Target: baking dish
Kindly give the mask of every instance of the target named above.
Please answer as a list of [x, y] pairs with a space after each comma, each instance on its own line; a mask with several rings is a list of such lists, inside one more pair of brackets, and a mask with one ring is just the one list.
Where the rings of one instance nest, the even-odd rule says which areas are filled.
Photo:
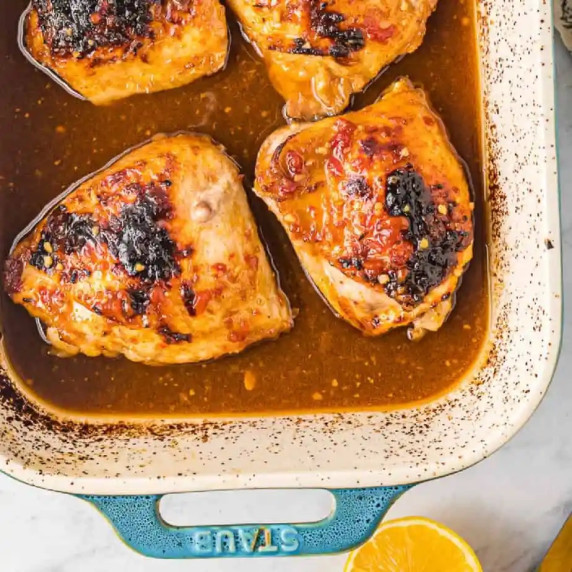
[[[177, 421], [146, 423], [97, 423], [55, 418], [31, 405], [12, 385], [6, 373], [1, 381], [0, 428], [0, 470], [31, 485], [79, 495], [97, 506], [109, 518], [125, 541], [143, 554], [162, 557], [263, 556], [328, 553], [349, 549], [369, 537], [391, 502], [413, 484], [458, 471], [476, 463], [503, 445], [529, 418], [547, 389], [557, 360], [561, 329], [561, 282], [559, 217], [554, 127], [551, 7], [540, 0], [525, 0], [507, 5], [499, 0], [482, 0], [478, 6], [486, 149], [492, 317], [490, 338], [479, 366], [449, 395], [425, 405], [388, 412]], [[325, 522], [307, 525], [171, 528], [158, 515], [158, 499], [168, 493], [245, 488], [294, 488], [332, 488], [337, 507]]]

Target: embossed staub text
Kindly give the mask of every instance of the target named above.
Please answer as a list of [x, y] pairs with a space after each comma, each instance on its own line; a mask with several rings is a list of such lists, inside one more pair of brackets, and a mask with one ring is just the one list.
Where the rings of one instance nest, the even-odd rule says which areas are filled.
[[265, 554], [294, 553], [300, 549], [300, 537], [295, 528], [286, 526], [275, 527], [231, 528], [219, 528], [196, 530], [191, 535], [191, 542], [196, 553], [204, 556], [230, 554]]

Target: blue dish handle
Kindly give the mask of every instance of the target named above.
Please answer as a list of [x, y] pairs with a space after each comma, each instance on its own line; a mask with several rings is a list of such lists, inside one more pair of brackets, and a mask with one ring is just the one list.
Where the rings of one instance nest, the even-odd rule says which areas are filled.
[[338, 489], [330, 491], [335, 499], [335, 506], [331, 514], [321, 522], [302, 524], [243, 525], [178, 527], [168, 525], [159, 514], [159, 502], [162, 495], [136, 496], [79, 496], [93, 504], [111, 523], [123, 541], [134, 550], [149, 557], [178, 559], [191, 558], [282, 556], [330, 554], [347, 551], [365, 542], [373, 533], [384, 515], [396, 499], [411, 486], [398, 486], [363, 489]]

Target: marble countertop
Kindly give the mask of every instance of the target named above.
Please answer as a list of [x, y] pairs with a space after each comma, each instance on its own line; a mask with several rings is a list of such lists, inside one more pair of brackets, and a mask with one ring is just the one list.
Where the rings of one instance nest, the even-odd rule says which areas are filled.
[[[475, 549], [487, 572], [531, 572], [542, 558], [572, 508], [572, 412], [572, 307], [568, 306], [565, 313], [564, 338], [560, 362], [553, 384], [537, 412], [521, 432], [500, 451], [478, 465], [462, 473], [416, 487], [401, 498], [388, 513], [388, 518], [412, 515], [423, 515], [445, 523], [466, 538]], [[146, 559], [130, 551], [117, 539], [108, 523], [90, 506], [73, 497], [32, 488], [0, 475], [0, 569], [4, 572], [105, 572], [121, 570], [132, 572], [281, 572], [341, 572], [346, 556], [232, 561], [159, 561]], [[558, 38], [556, 49], [559, 107], [559, 136], [561, 166], [564, 261], [564, 291], [572, 293], [572, 59]], [[216, 517], [221, 509], [213, 509], [213, 503], [201, 501], [195, 518]], [[278, 496], [270, 507], [273, 514], [279, 514], [289, 500]], [[240, 510], [240, 499], [227, 501], [227, 508]], [[249, 515], [242, 510], [241, 517]]]

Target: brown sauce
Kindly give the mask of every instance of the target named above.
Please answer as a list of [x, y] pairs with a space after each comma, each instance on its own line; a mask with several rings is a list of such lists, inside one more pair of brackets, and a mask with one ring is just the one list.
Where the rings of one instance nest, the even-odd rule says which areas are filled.
[[[442, 0], [429, 22], [427, 37], [419, 50], [393, 65], [354, 102], [354, 109], [372, 102], [397, 77], [405, 74], [428, 91], [433, 104], [448, 127], [453, 144], [467, 163], [475, 187], [477, 224], [474, 259], [460, 289], [455, 310], [443, 329], [417, 343], [407, 341], [405, 328], [371, 340], [333, 316], [305, 277], [280, 225], [251, 194], [251, 203], [279, 272], [283, 288], [299, 314], [293, 331], [276, 341], [257, 345], [240, 355], [205, 364], [155, 368], [116, 359], [78, 357], [67, 360], [52, 356], [28, 314], [1, 295], [1, 319], [5, 351], [26, 392], [53, 408], [86, 415], [175, 416], [380, 409], [434, 397], [450, 388], [469, 371], [480, 353], [488, 331], [489, 310], [484, 218], [480, 105], [474, 1], [470, 0]], [[257, 150], [265, 137], [284, 122], [281, 113], [283, 102], [270, 86], [263, 64], [241, 37], [232, 18], [232, 49], [226, 71], [177, 90], [132, 98], [109, 107], [97, 107], [74, 98], [27, 62], [17, 46], [17, 23], [28, 0], [14, 0], [0, 4], [0, 244], [3, 259], [16, 235], [36, 216], [43, 206], [76, 180], [97, 169], [118, 154], [157, 133], [183, 130], [207, 133], [223, 144], [242, 167], [248, 183], [252, 178]]]

